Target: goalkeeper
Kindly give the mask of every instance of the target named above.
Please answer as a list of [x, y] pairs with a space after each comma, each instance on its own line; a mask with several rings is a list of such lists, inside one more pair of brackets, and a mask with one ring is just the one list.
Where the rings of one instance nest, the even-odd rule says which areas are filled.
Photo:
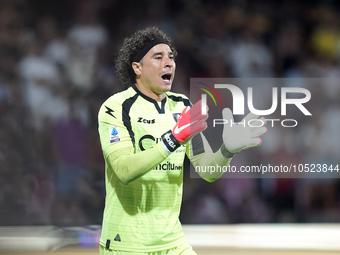
[[[202, 132], [207, 126], [205, 121], [208, 115], [201, 115], [201, 101], [192, 106], [188, 98], [183, 95], [170, 92], [176, 69], [175, 58], [176, 52], [170, 38], [157, 28], [153, 27], [138, 31], [124, 40], [123, 45], [118, 54], [116, 69], [121, 82], [129, 88], [108, 98], [101, 106], [98, 117], [100, 138], [106, 165], [106, 198], [100, 244], [100, 255], [146, 254], [188, 255], [196, 254], [185, 239], [179, 219], [182, 198], [183, 176], [183, 161], [186, 153], [193, 165], [207, 165], [211, 163], [228, 166], [234, 154], [244, 149], [259, 146], [261, 142], [261, 136], [267, 132], [266, 127], [254, 128], [240, 126], [224, 127], [221, 149], [213, 153]], [[219, 178], [222, 173], [217, 173], [205, 177], [202, 172], [201, 177], [210, 182]], [[231, 119], [232, 115], [230, 109], [223, 109], [223, 119]], [[248, 120], [259, 116], [248, 115]]]

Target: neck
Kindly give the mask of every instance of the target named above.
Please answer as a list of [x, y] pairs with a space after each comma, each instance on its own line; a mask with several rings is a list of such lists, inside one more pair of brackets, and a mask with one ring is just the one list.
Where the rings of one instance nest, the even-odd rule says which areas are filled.
[[149, 89], [144, 86], [144, 85], [137, 81], [135, 85], [136, 85], [137, 89], [143, 94], [153, 99], [158, 102], [161, 102], [165, 97], [165, 92], [160, 94], [156, 93]]

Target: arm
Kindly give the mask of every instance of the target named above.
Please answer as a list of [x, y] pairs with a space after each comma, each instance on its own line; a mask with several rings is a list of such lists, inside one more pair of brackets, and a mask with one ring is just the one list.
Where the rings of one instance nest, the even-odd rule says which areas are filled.
[[[195, 133], [199, 132], [206, 127], [205, 121], [201, 122], [201, 118], [200, 116], [196, 118], [195, 125], [187, 125], [186, 121], [190, 115], [190, 106], [184, 109], [172, 131], [170, 130], [162, 135], [162, 138], [160, 143], [151, 148], [141, 152], [135, 153], [131, 138], [129, 133], [123, 122], [121, 105], [114, 101], [110, 101], [109, 112], [107, 106], [103, 105], [100, 110], [99, 115], [99, 130], [102, 149], [107, 163], [113, 170], [121, 182], [125, 184], [128, 184], [147, 173], [164, 160], [181, 145], [179, 141], [183, 142]], [[207, 118], [204, 115], [202, 118]]]
[[[223, 145], [219, 150], [214, 153], [211, 148], [207, 140], [204, 135], [200, 133], [188, 144], [186, 153], [195, 169], [200, 169], [195, 167], [208, 166], [217, 166], [215, 165], [224, 166], [228, 166], [230, 163], [234, 155], [225, 150]], [[204, 171], [197, 171], [201, 178], [209, 182], [212, 182], [218, 179], [224, 173], [216, 171], [212, 173]], [[199, 138], [203, 143], [204, 152], [197, 155], [193, 155], [193, 147]]]
[[122, 148], [113, 152], [107, 157], [107, 161], [110, 165], [121, 182], [126, 185], [142, 176], [151, 170], [165, 159], [169, 156], [168, 155], [160, 143], [154, 146], [154, 147], [138, 153], [134, 153], [134, 150], [132, 146]]
[[[191, 143], [187, 150], [187, 154], [196, 170], [198, 166], [228, 166], [232, 158], [236, 153], [249, 148], [260, 146], [262, 143], [261, 136], [267, 133], [267, 128], [263, 126], [248, 126], [250, 120], [254, 120], [260, 117], [251, 113], [246, 116], [240, 123], [235, 123], [230, 109], [226, 108], [222, 111], [223, 117], [227, 122], [224, 126], [222, 137], [223, 142], [221, 148], [217, 152], [213, 153], [209, 144], [203, 134], [199, 134], [203, 142], [204, 152], [198, 155], [193, 156], [191, 149], [193, 145]], [[204, 170], [201, 172], [197, 171], [202, 178], [210, 182], [212, 182], [219, 178], [223, 173], [217, 171], [212, 173]], [[264, 125], [266, 124], [266, 119], [260, 118]], [[195, 144], [195, 141], [190, 142]]]
[[122, 105], [113, 100], [109, 100], [104, 103], [99, 112], [98, 117], [99, 132], [101, 145], [106, 162], [116, 175], [121, 182], [126, 185], [150, 171], [158, 164], [168, 157], [168, 155], [161, 143], [160, 143], [149, 149], [135, 154], [131, 135], [123, 122], [122, 113]]

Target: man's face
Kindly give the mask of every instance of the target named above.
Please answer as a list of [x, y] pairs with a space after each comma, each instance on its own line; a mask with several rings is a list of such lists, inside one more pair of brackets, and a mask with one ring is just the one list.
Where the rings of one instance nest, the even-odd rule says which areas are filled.
[[170, 48], [167, 44], [158, 44], [149, 50], [149, 51], [143, 58], [140, 63], [139, 67], [140, 69], [140, 73], [136, 73], [145, 89], [146, 89], [158, 95], [160, 95], [166, 92], [171, 90], [172, 83], [174, 78], [176, 66], [174, 60], [174, 55]]

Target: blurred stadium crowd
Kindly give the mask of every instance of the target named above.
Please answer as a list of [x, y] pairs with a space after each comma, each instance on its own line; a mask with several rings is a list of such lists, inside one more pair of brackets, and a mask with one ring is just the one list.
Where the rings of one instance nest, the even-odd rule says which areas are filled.
[[[178, 51], [177, 68], [173, 91], [189, 95], [190, 77], [279, 77], [302, 78], [313, 77], [340, 78], [340, 5], [336, 1], [250, 0], [213, 1], [201, 0], [161, 0], [157, 1], [111, 0], [0, 0], [0, 225], [55, 225], [64, 226], [90, 224], [101, 224], [105, 196], [104, 177], [104, 165], [97, 130], [97, 112], [103, 101], [114, 93], [123, 89], [117, 81], [113, 67], [117, 50], [126, 36], [143, 27], [157, 25], [173, 38]], [[340, 222], [340, 183], [338, 179], [289, 179], [285, 178], [259, 179], [221, 179], [212, 184], [198, 179], [192, 179], [186, 171], [181, 219], [182, 223], [329, 222]], [[289, 132], [283, 128], [272, 128], [260, 148], [237, 155], [234, 160], [236, 164], [271, 163], [275, 166], [285, 162], [307, 163], [320, 162], [339, 165], [340, 151], [339, 124], [340, 100], [340, 83], [333, 86], [314, 86], [312, 93], [316, 98], [309, 107], [318, 116], [309, 123], [305, 123], [295, 132]]]

